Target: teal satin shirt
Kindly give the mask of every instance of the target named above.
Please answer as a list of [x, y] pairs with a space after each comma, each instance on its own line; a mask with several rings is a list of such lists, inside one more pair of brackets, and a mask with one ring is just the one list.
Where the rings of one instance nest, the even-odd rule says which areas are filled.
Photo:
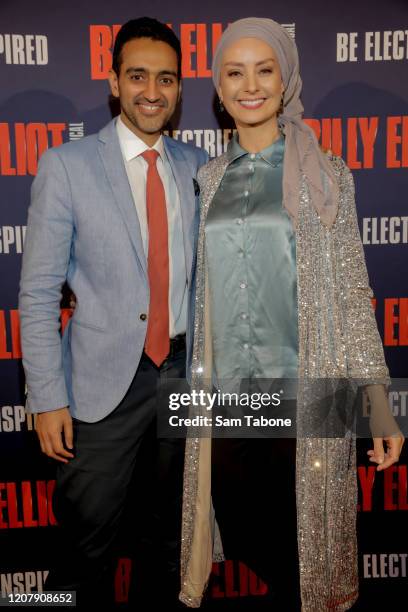
[[241, 147], [236, 137], [229, 144], [227, 152], [229, 164], [208, 211], [205, 228], [206, 254], [208, 266], [214, 371], [217, 382], [257, 378], [276, 379], [297, 377], [298, 349], [296, 246], [292, 223], [282, 204], [282, 188], [284, 141], [282, 137], [260, 153], [250, 154]]

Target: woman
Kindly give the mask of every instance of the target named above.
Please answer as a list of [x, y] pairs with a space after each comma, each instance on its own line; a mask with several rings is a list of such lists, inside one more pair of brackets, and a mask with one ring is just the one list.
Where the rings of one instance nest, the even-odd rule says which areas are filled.
[[[297, 534], [302, 612], [349, 609], [357, 599], [356, 492], [355, 437], [347, 422], [339, 436], [339, 422], [322, 425], [317, 415], [322, 398], [330, 394], [335, 422], [345, 397], [344, 381], [365, 386], [376, 406], [384, 407], [388, 372], [369, 297], [371, 297], [356, 217], [352, 175], [341, 159], [322, 154], [312, 131], [302, 122], [301, 83], [296, 45], [283, 28], [273, 20], [250, 18], [231, 23], [221, 38], [213, 60], [213, 80], [221, 102], [234, 120], [238, 133], [225, 154], [205, 166], [199, 173], [202, 208], [198, 246], [192, 375], [192, 389], [211, 389], [244, 380], [297, 378], [296, 401], [297, 430], [296, 469]], [[195, 437], [187, 439], [183, 517], [181, 600], [190, 607], [199, 607], [210, 573], [213, 556], [213, 540], [211, 492], [211, 439]], [[398, 460], [403, 440], [387, 409], [387, 430], [380, 429], [369, 457], [383, 468]], [[268, 440], [272, 452], [279, 460], [276, 441]], [[216, 515], [221, 503], [214, 503]], [[383, 439], [388, 447], [384, 456]]]

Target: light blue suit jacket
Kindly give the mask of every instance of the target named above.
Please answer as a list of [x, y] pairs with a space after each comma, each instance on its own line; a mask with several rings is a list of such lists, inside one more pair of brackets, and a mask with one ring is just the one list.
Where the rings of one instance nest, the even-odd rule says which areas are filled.
[[[69, 405], [72, 415], [80, 420], [95, 422], [105, 417], [120, 403], [130, 385], [139, 363], [145, 340], [147, 322], [140, 319], [140, 314], [148, 313], [149, 293], [147, 266], [137, 214], [113, 120], [97, 134], [49, 150], [43, 154], [33, 186], [24, 251], [19, 301], [23, 361], [28, 389], [27, 409], [31, 412], [45, 412]], [[179, 190], [181, 209], [188, 286], [191, 293], [194, 259], [194, 248], [199, 222], [199, 204], [193, 183], [199, 167], [207, 162], [207, 153], [197, 148], [164, 136], [165, 149]], [[77, 306], [62, 338], [59, 331], [61, 289], [66, 280], [76, 296]], [[190, 355], [192, 342], [192, 331], [189, 323], [187, 331], [187, 348]]]

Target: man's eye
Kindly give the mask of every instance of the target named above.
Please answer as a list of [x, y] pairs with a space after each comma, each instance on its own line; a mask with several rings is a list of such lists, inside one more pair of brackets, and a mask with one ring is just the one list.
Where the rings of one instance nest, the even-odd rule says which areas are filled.
[[139, 74], [134, 74], [133, 76], [132, 74], [130, 78], [133, 80], [142, 80], [143, 78], [143, 76]]
[[171, 85], [173, 82], [174, 81], [170, 78], [168, 77], [164, 77], [161, 79], [161, 83], [165, 85]]

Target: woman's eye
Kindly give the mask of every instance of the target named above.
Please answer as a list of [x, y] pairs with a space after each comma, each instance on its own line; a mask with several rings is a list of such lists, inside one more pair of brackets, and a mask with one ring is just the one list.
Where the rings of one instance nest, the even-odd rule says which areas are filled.
[[270, 68], [264, 68], [260, 70], [261, 74], [270, 74], [272, 73], [272, 69]]
[[242, 74], [238, 71], [232, 71], [228, 73], [228, 76], [232, 77], [239, 76]]

